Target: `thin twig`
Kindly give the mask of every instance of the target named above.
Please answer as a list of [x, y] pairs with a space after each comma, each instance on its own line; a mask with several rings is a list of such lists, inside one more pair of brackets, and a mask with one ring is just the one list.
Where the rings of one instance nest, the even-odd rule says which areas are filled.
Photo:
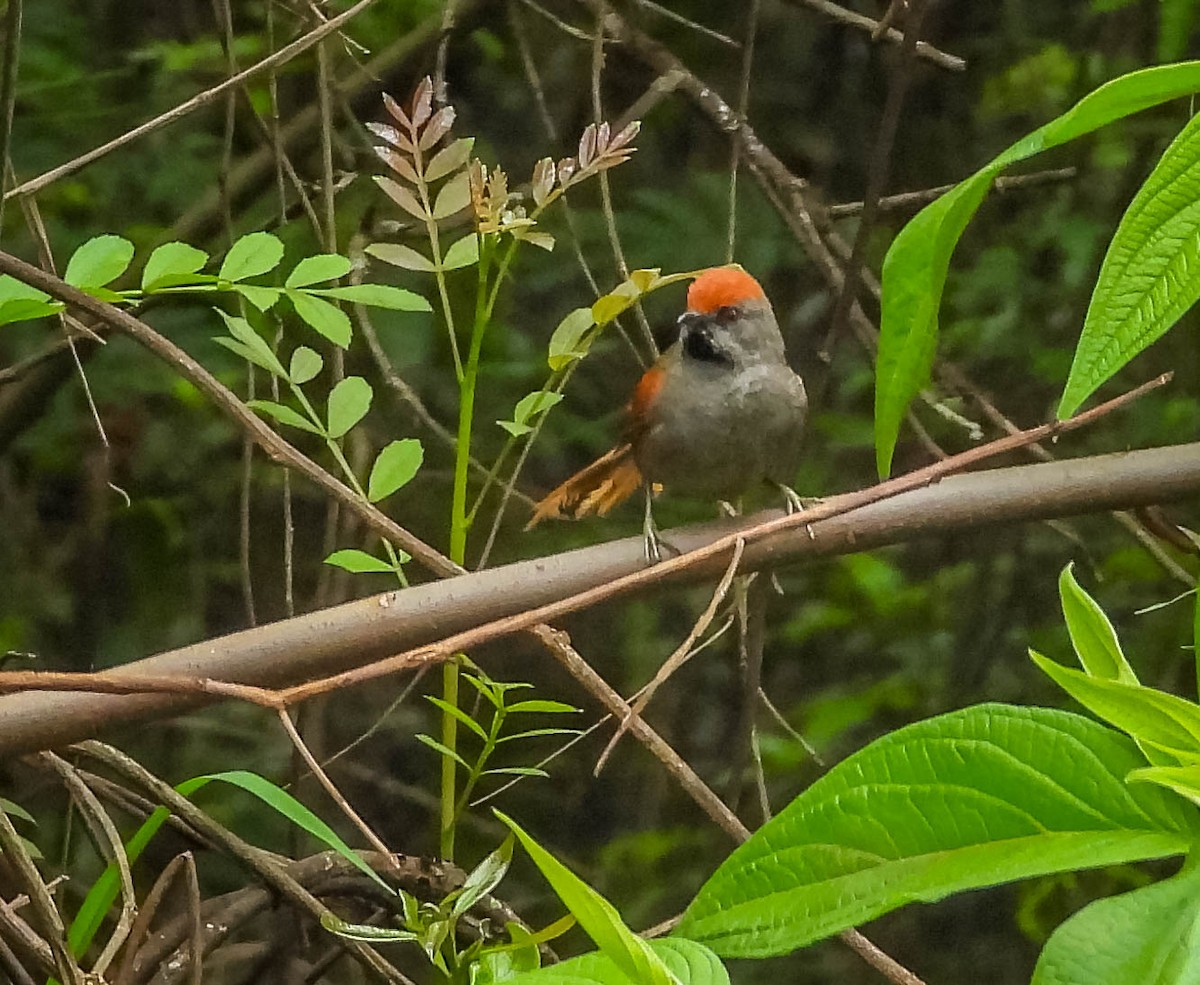
[[[761, 5], [760, 0], [750, 0], [747, 16], [738, 92], [737, 113], [744, 118], [748, 115], [749, 96], [755, 46]], [[728, 211], [726, 263], [732, 263], [735, 255], [737, 222], [737, 181], [741, 155], [741, 144], [735, 141], [731, 142], [728, 195]]]
[[690, 659], [693, 654], [693, 646], [710, 625], [727, 594], [735, 576], [745, 548], [745, 541], [738, 540], [725, 572], [717, 585], [708, 604], [694, 624], [683, 641], [666, 660], [630, 707], [630, 717], [621, 721], [617, 729], [596, 762], [593, 774], [598, 775], [620, 739], [629, 729], [632, 717], [640, 717], [657, 690], [662, 684]]
[[[1021, 191], [1061, 182], [1073, 180], [1078, 174], [1078, 169], [1073, 166], [1014, 176], [1001, 176], [995, 180], [991, 190], [998, 193]], [[878, 200], [876, 207], [879, 212], [905, 211], [915, 209], [935, 200], [954, 188], [957, 184], [948, 184], [935, 187], [883, 197]], [[828, 209], [829, 216], [836, 219], [852, 217], [862, 214], [864, 202], [859, 201], [832, 205]]]
[[[0, 193], [7, 183], [9, 153], [16, 94], [23, 14], [23, 0], [8, 0], [5, 18], [5, 31], [2, 74], [0, 78]], [[0, 194], [0, 232], [3, 227], [4, 205], [5, 196]]]
[[[879, 124], [873, 135], [861, 221], [856, 229], [850, 255], [830, 320], [830, 325], [820, 355], [827, 364], [831, 363], [852, 308], [855, 304], [862, 276], [863, 256], [870, 234], [873, 230], [879, 201], [888, 182], [893, 148], [905, 100], [914, 74], [916, 45], [925, 15], [937, 0], [912, 0], [900, 53], [891, 73], [886, 97]], [[833, 375], [827, 371], [821, 391], [827, 390]], [[824, 400], [819, 397], [813, 402], [822, 407]]]
[[288, 45], [237, 74], [116, 138], [47, 172], [21, 183], [4, 194], [3, 200], [20, 195], [30, 195], [62, 178], [78, 172], [88, 165], [122, 147], [181, 119], [218, 99], [221, 95], [263, 72], [285, 63], [319, 42], [370, 6], [376, 0], [359, 0], [354, 6], [307, 33]]
[[96, 846], [109, 863], [115, 866], [119, 877], [121, 904], [116, 924], [90, 971], [91, 976], [102, 978], [129, 935], [137, 909], [136, 898], [129, 861], [123, 840], [115, 825], [92, 790], [86, 785], [72, 765], [52, 752], [46, 752], [40, 756], [60, 777], [92, 833]]
[[[805, 6], [839, 22], [870, 34], [874, 38], [881, 24], [871, 18], [847, 9], [827, 0], [785, 0], [793, 6]], [[918, 42], [916, 49], [917, 56], [948, 70], [958, 72], [965, 71], [967, 64], [964, 59], [944, 52], [925, 42]], [[888, 27], [881, 39], [898, 46], [904, 40], [901, 31]]]
[[309, 771], [318, 781], [346, 817], [352, 822], [375, 849], [386, 856], [392, 854], [391, 849], [387, 846], [353, 808], [318, 762], [301, 737], [287, 710], [278, 709], [278, 718], [292, 744], [303, 759]]

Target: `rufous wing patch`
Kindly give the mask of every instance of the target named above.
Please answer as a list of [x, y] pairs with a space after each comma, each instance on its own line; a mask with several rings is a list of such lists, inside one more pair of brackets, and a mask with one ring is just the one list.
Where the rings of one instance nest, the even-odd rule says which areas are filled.
[[631, 445], [623, 444], [611, 450], [591, 464], [562, 483], [536, 504], [533, 514], [525, 529], [530, 529], [546, 518], [579, 519], [593, 514], [602, 516], [628, 498], [642, 486], [642, 477], [633, 456]]

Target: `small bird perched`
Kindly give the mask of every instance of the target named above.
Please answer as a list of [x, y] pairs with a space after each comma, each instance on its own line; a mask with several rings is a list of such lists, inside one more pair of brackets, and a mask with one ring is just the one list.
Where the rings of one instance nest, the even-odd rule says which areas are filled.
[[801, 507], [799, 498], [790, 486], [799, 465], [807, 401], [803, 382], [786, 362], [784, 343], [773, 312], [758, 281], [737, 266], [706, 269], [689, 286], [686, 312], [678, 318], [679, 337], [644, 374], [632, 393], [622, 442], [553, 490], [537, 504], [526, 530], [546, 518], [581, 518], [592, 514], [603, 515], [642, 487], [646, 495], [644, 530], [648, 562], [661, 560], [660, 542], [650, 509], [655, 486], [694, 497], [729, 501], [764, 481], [783, 491], [789, 512]]

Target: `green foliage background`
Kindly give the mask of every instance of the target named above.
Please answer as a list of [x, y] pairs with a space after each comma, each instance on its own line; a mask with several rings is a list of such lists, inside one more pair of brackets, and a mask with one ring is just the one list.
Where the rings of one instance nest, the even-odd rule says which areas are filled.
[[[0, 650], [36, 654], [39, 668], [105, 667], [245, 626], [237, 539], [242, 439], [191, 390], [146, 353], [119, 338], [87, 358], [87, 377], [113, 446], [105, 455], [74, 371], [65, 363], [14, 411], [16, 384], [0, 385]], [[829, 763], [911, 720], [985, 700], [1064, 705], [1064, 697], [1024, 659], [1028, 645], [1050, 655], [1066, 651], [1055, 574], [1070, 559], [1114, 620], [1144, 683], [1178, 691], [1190, 677], [1190, 606], [1133, 614], [1182, 590], [1143, 549], [1104, 516], [1059, 525], [993, 529], [810, 564], [782, 575], [786, 596], [770, 601], [764, 689]], [[1177, 102], [1054, 152], [1037, 166], [1077, 166], [1074, 180], [988, 198], [955, 255], [942, 316], [942, 354], [965, 368], [1021, 426], [1052, 416], [1104, 248], [1130, 198], [1189, 112]], [[963, 75], [919, 63], [898, 136], [889, 192], [953, 183], [1109, 77], [1197, 51], [1192, 2], [1003, 1], [940, 4], [927, 22], [927, 37], [969, 62]], [[208, 3], [42, 2], [28, 5], [11, 155], [19, 178], [40, 174], [219, 81], [228, 71]], [[628, 739], [598, 780], [590, 772], [603, 740], [593, 739], [554, 762], [551, 783], [526, 779], [499, 802], [642, 927], [679, 912], [730, 847]], [[763, 3], [748, 115], [766, 144], [833, 202], [859, 199], [895, 52], [791, 2]], [[36, 197], [60, 268], [78, 243], [105, 231], [123, 234], [142, 250], [179, 235], [217, 254], [229, 242], [214, 198], [221, 169], [224, 104], [219, 102], [53, 185]], [[739, 181], [737, 259], [762, 280], [780, 316], [794, 364], [826, 398], [813, 409], [808, 460], [797, 486], [805, 496], [844, 491], [873, 481], [871, 365], [848, 341], [828, 369], [819, 359], [831, 296], [749, 176]], [[591, 115], [590, 48], [518, 3], [559, 140], [546, 137], [503, 4], [471, 9], [450, 46], [448, 79], [460, 135], [477, 135], [476, 153], [523, 176], [542, 155], [564, 156]], [[630, 266], [684, 270], [724, 260], [729, 146], [684, 100], [668, 97], [645, 116], [634, 160], [612, 173], [617, 220]], [[1047, 932], [1087, 900], [1145, 881], [1145, 867], [1068, 876], [896, 912], [871, 927], [873, 940], [935, 981], [971, 974], [980, 985], [1027, 977]], [[507, 437], [494, 422], [543, 381], [545, 342], [563, 314], [591, 299], [560, 214], [547, 222], [560, 241], [553, 255], [526, 249], [487, 342], [478, 414], [478, 456], [489, 461]], [[435, 728], [432, 709], [410, 699], [334, 773], [383, 840], [405, 853], [433, 852], [437, 757], [412, 737]], [[170, 781], [227, 768], [285, 778], [290, 746], [256, 709], [232, 705], [114, 737]], [[611, 332], [582, 365], [535, 449], [523, 484], [540, 493], [608, 446], [638, 365]], [[1119, 376], [1106, 393], [1174, 368], [1175, 384], [1064, 444], [1067, 455], [1193, 440], [1200, 418], [1194, 314]], [[696, 588], [599, 608], [565, 621], [578, 647], [626, 694], [645, 681], [689, 627], [708, 595]], [[650, 720], [721, 791], [740, 712], [736, 660], [728, 641], [693, 663], [657, 697]], [[424, 439], [426, 466], [389, 508], [403, 526], [444, 547], [452, 454], [379, 387], [359, 453], [411, 434]], [[430, 318], [378, 313], [378, 329], [399, 370], [441, 421], [452, 427], [457, 399], [446, 341]], [[375, 576], [346, 577], [321, 568], [326, 507], [311, 489], [295, 483], [297, 605], [303, 610], [391, 586]], [[251, 563], [259, 621], [283, 617], [281, 474], [259, 461], [254, 471]], [[365, 134], [340, 116], [335, 165], [360, 174], [338, 197], [339, 243], [396, 215], [368, 179], [375, 167]], [[608, 520], [522, 533], [519, 510], [507, 520], [492, 564], [636, 532], [641, 517], [631, 508]], [[715, 88], [732, 99], [741, 65], [738, 51], [644, 9], [637, 18]], [[388, 704], [402, 682], [343, 695], [305, 712], [307, 735], [327, 753], [358, 736]], [[147, 318], [237, 388], [244, 369], [210, 340], [218, 328], [207, 308], [162, 305]], [[763, 970], [733, 963], [735, 981], [772, 973], [800, 982], [875, 980], [842, 946], [826, 942]], [[494, 678], [533, 680], [547, 695], [587, 703], [536, 650], [515, 639], [473, 655]], [[787, 734], [767, 727], [761, 743], [772, 802], [782, 806], [823, 771]], [[440, 11], [439, 3], [380, 0], [348, 32], [374, 53]], [[604, 289], [618, 281], [593, 185], [572, 198], [583, 249]], [[602, 82], [608, 116], [617, 117], [653, 79], [613, 49]], [[212, 799], [220, 818], [260, 844], [286, 845], [284, 828], [240, 798]], [[313, 58], [292, 61], [279, 78], [283, 123], [315, 100]], [[255, 2], [234, 10], [240, 65], [266, 54], [265, 6]], [[47, 322], [0, 329], [0, 367], [18, 362], [47, 343]], [[234, 209], [237, 233], [275, 223], [279, 210], [270, 178]], [[670, 8], [740, 38], [746, 5], [691, 1]], [[529, 865], [504, 890], [523, 914], [553, 918]], [[463, 857], [481, 858], [502, 836], [483, 811], [462, 832]], [[433, 67], [434, 47], [425, 46], [382, 86], [400, 96]], [[5, 249], [34, 257], [19, 209], [10, 202], [1, 232]], [[303, 220], [277, 228], [294, 259], [320, 249]], [[658, 520], [666, 526], [711, 515], [705, 505], [664, 500]], [[57, 842], [52, 797], [25, 790], [49, 847]], [[966, 447], [963, 431], [920, 408], [923, 422], [948, 449]], [[240, 101], [234, 160], [263, 146]], [[874, 270], [905, 213], [888, 214], [870, 238]], [[678, 287], [652, 298], [651, 320], [664, 327], [681, 301]], [[210, 891], [232, 884], [236, 874], [212, 860], [201, 867]], [[896, 470], [924, 463], [922, 447], [903, 433]], [[321, 169], [314, 144], [294, 158], [303, 177], [315, 180]], [[358, 120], [380, 119], [377, 88], [352, 106]], [[372, 378], [369, 356], [354, 348], [347, 366]], [[298, 792], [331, 820], [335, 814], [315, 788]], [[86, 868], [88, 847], [75, 838], [67, 865]], [[465, 306], [473, 291], [469, 273], [451, 281]], [[338, 73], [352, 75], [351, 52], [334, 47]], [[428, 293], [430, 282], [379, 274]], [[485, 527], [475, 528], [468, 556], [477, 557]], [[256, 107], [267, 106], [262, 81], [251, 87]], [[585, 25], [572, 3], [554, 12]], [[111, 480], [131, 495], [130, 507], [105, 485]]]

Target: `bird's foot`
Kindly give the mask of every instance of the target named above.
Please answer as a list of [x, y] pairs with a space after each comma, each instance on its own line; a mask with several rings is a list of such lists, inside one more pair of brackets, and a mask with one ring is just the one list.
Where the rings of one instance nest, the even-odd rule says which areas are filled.
[[652, 513], [652, 496], [647, 494], [643, 526], [643, 535], [646, 564], [652, 565], [657, 564], [663, 560], [664, 548], [676, 556], [683, 553], [662, 538]]
[[[792, 488], [782, 483], [776, 483], [777, 487], [784, 497], [786, 514], [791, 516], [819, 505], [824, 501], [820, 498], [802, 497]], [[815, 534], [810, 525], [807, 529], [810, 539], [815, 540]]]

